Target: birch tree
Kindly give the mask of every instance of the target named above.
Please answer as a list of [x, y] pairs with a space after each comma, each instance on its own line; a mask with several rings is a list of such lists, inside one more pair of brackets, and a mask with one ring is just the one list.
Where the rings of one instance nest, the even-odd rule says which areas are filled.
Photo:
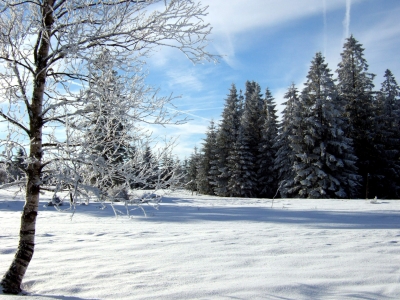
[[[33, 255], [35, 243], [35, 230], [39, 201], [39, 194], [45, 183], [44, 179], [69, 178], [73, 172], [75, 191], [82, 185], [78, 170], [87, 163], [85, 155], [77, 156], [83, 145], [78, 145], [81, 128], [74, 122], [91, 112], [86, 109], [90, 101], [87, 88], [93, 73], [91, 67], [93, 60], [106, 50], [109, 59], [118, 73], [130, 83], [129, 109], [123, 111], [123, 116], [137, 123], [142, 122], [160, 124], [165, 124], [175, 120], [166, 108], [171, 102], [171, 98], [159, 98], [152, 89], [147, 88], [143, 81], [142, 60], [158, 47], [171, 47], [181, 52], [194, 63], [204, 60], [213, 60], [217, 58], [206, 51], [207, 40], [211, 27], [202, 20], [207, 8], [195, 1], [181, 0], [70, 0], [5, 0], [0, 3], [0, 89], [1, 97], [0, 116], [7, 125], [7, 133], [2, 136], [1, 144], [4, 161], [8, 161], [19, 147], [28, 149], [24, 161], [26, 177], [18, 182], [26, 186], [25, 203], [21, 217], [20, 239], [16, 254], [1, 282], [4, 293], [20, 293], [22, 280]], [[100, 169], [108, 165], [96, 164]], [[127, 105], [129, 101], [124, 101], [122, 105]]]

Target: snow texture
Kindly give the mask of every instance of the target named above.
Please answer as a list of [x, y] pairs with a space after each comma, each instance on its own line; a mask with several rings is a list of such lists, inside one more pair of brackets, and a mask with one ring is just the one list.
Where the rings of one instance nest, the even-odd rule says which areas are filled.
[[[111, 207], [101, 210], [101, 205], [94, 203], [80, 206], [71, 220], [71, 213], [58, 213], [54, 207], [43, 207], [52, 199], [50, 194], [42, 195], [38, 217], [35, 254], [23, 282], [23, 288], [27, 295], [24, 299], [249, 299], [400, 299], [400, 222], [400, 201], [377, 199], [376, 203], [364, 200], [341, 200], [279, 199], [274, 201], [267, 199], [220, 198], [208, 196], [191, 196], [188, 191], [164, 195], [160, 210], [147, 209], [147, 219], [139, 209], [132, 213], [130, 217], [115, 217]], [[13, 198], [13, 194], [1, 190], [0, 198], [0, 273], [4, 274], [12, 260], [18, 239], [19, 221], [23, 204], [22, 200]], [[16, 299], [12, 296], [4, 295], [0, 294], [0, 299]]]

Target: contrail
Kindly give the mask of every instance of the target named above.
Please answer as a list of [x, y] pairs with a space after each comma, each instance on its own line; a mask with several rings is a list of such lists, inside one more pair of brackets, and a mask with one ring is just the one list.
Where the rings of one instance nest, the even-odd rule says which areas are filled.
[[345, 18], [343, 22], [345, 33], [345, 38], [347, 38], [349, 37], [350, 21], [351, 2], [351, 1], [352, 0], [346, 0], [346, 13]]
[[327, 41], [327, 25], [326, 8], [326, 0], [323, 0], [323, 23], [324, 29], [323, 27], [324, 33], [323, 31], [324, 38], [323, 45], [324, 53], [324, 57], [326, 57]]
[[193, 117], [202, 119], [207, 121], [211, 121], [212, 120], [207, 118], [194, 114], [193, 114], [187, 111], [184, 111], [176, 109], [169, 107], [166, 108], [169, 110], [170, 110], [183, 114]]

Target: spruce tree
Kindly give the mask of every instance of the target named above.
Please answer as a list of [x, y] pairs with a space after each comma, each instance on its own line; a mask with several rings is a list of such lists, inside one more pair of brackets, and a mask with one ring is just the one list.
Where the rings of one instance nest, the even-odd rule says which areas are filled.
[[219, 126], [216, 138], [216, 158], [212, 163], [210, 175], [214, 189], [214, 193], [219, 196], [228, 196], [228, 181], [231, 175], [231, 172], [228, 165], [228, 158], [231, 154], [232, 149], [237, 139], [241, 115], [241, 98], [237, 92], [236, 86], [232, 84], [230, 91], [226, 99], [221, 122]]
[[9, 178], [8, 179], [12, 181], [15, 181], [23, 179], [25, 175], [27, 165], [26, 162], [26, 156], [25, 152], [23, 148], [18, 148], [16, 155], [12, 157], [14, 158], [8, 163], [7, 162], [6, 172]]
[[234, 197], [255, 197], [257, 190], [257, 182], [256, 173], [254, 172], [255, 166], [255, 158], [252, 154], [249, 144], [250, 144], [248, 140], [249, 136], [245, 134], [242, 126], [240, 125], [237, 139], [233, 146], [231, 153], [228, 159], [229, 161], [229, 167], [231, 171], [231, 175], [229, 179], [228, 184], [229, 196]]
[[276, 154], [276, 148], [274, 147], [274, 143], [277, 137], [278, 131], [278, 124], [274, 100], [269, 89], [267, 88], [265, 93], [262, 114], [260, 119], [261, 127], [261, 138], [258, 145], [257, 168], [258, 192], [260, 197], [272, 198], [276, 192], [277, 186], [277, 177], [274, 171], [274, 162]]
[[[129, 157], [129, 144], [132, 142], [130, 133], [132, 125], [120, 116], [125, 115], [114, 104], [119, 99], [123, 100], [126, 96], [123, 94], [124, 88], [117, 73], [113, 68], [113, 62], [109, 62], [107, 50], [94, 59], [91, 66], [92, 70], [92, 76], [89, 81], [89, 87], [87, 91], [88, 104], [85, 109], [88, 113], [86, 115], [86, 119], [80, 120], [79, 126], [84, 130], [83, 139], [82, 137], [84, 153], [96, 163], [89, 171], [93, 174], [89, 182], [105, 192], [111, 190], [125, 182], [125, 178], [121, 174], [121, 166]], [[104, 175], [100, 170], [106, 165], [110, 167], [111, 171]]]
[[195, 147], [193, 152], [188, 160], [186, 173], [187, 177], [185, 187], [192, 192], [197, 191], [197, 176], [199, 160], [201, 159], [201, 157], [197, 150], [197, 147]]
[[342, 116], [343, 112], [334, 81], [321, 53], [317, 53], [312, 62], [307, 78], [306, 86], [302, 94], [303, 116], [303, 134], [301, 140], [293, 141], [296, 157], [294, 164], [296, 175], [294, 179], [294, 185], [299, 197], [316, 198], [339, 198], [354, 197], [358, 187], [358, 178], [355, 165], [356, 158], [353, 153], [352, 140], [344, 135], [345, 122]]
[[261, 137], [261, 130], [260, 123], [263, 105], [263, 101], [261, 95], [260, 86], [255, 82], [246, 81], [246, 86], [245, 99], [243, 111], [240, 121], [240, 125], [237, 137], [233, 147], [233, 151], [229, 157], [228, 165], [231, 171], [231, 177], [228, 184], [230, 195], [235, 196], [252, 197], [257, 196], [258, 192], [257, 171], [258, 170], [257, 165], [258, 147]]
[[[146, 144], [145, 147], [143, 154], [143, 162], [142, 171], [151, 173], [156, 174], [159, 167], [158, 164], [157, 160], [155, 158], [150, 145]], [[146, 184], [149, 188], [154, 186], [157, 179], [154, 174], [154, 176], [147, 177], [147, 181]]]
[[189, 160], [185, 157], [181, 164], [180, 174], [179, 181], [179, 186], [182, 188], [186, 188], [186, 183], [189, 182], [188, 177], [188, 172], [187, 174], [188, 168]]
[[[168, 152], [169, 153], [166, 153], [162, 156], [161, 163], [159, 167], [160, 168], [159, 177], [160, 183], [163, 184], [169, 182], [170, 180], [174, 175], [177, 170], [178, 164], [174, 159], [172, 156], [172, 154]], [[165, 186], [170, 187], [169, 183]]]
[[216, 160], [216, 134], [217, 130], [214, 122], [212, 119], [208, 128], [201, 152], [201, 159], [199, 162], [197, 176], [197, 188], [200, 194], [214, 195], [212, 181], [213, 177], [213, 173], [211, 169], [213, 164]]
[[351, 35], [345, 42], [341, 55], [342, 59], [338, 66], [337, 72], [338, 74], [338, 83], [339, 95], [344, 102], [345, 111], [344, 115], [348, 123], [348, 127], [346, 130], [346, 136], [353, 140], [355, 153], [358, 159], [357, 161], [358, 173], [363, 179], [362, 187], [359, 191], [358, 196], [361, 197], [367, 189], [368, 181], [377, 179], [374, 170], [375, 161], [378, 154], [374, 147], [374, 123], [373, 92], [372, 90], [374, 86], [373, 81], [375, 75], [368, 73], [368, 65], [364, 56], [362, 45]]
[[284, 96], [286, 100], [283, 104], [285, 108], [282, 113], [282, 120], [279, 126], [279, 129], [274, 146], [276, 149], [276, 157], [274, 163], [274, 169], [277, 175], [278, 181], [278, 186], [281, 197], [285, 198], [293, 196], [289, 191], [293, 188], [295, 174], [294, 169], [295, 153], [291, 146], [292, 141], [296, 138], [295, 133], [298, 132], [296, 126], [302, 121], [299, 101], [298, 91], [294, 84], [292, 84]]
[[385, 78], [376, 101], [375, 132], [374, 146], [378, 153], [375, 166], [374, 173], [377, 174], [374, 181], [370, 182], [369, 188], [371, 196], [376, 195], [380, 197], [397, 198], [400, 196], [400, 162], [399, 158], [400, 140], [400, 108], [399, 103], [400, 89], [391, 71], [386, 69], [384, 77]]

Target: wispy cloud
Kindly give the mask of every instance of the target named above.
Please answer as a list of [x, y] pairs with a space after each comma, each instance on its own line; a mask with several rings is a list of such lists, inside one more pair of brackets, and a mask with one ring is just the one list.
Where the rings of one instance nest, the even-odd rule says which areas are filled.
[[344, 38], [348, 38], [349, 36], [350, 27], [350, 23], [351, 5], [351, 0], [346, 0], [346, 11], [345, 18], [343, 22], [344, 30]]
[[192, 111], [188, 111], [180, 110], [172, 108], [168, 108], [168, 109], [179, 113], [183, 115], [200, 119], [207, 121], [211, 121], [212, 120], [205, 117], [192, 113], [193, 109]]
[[200, 91], [203, 89], [203, 85], [197, 74], [193, 71], [186, 69], [176, 68], [178, 69], [173, 69], [168, 71], [167, 73], [169, 86], [171, 87], [174, 86], [178, 86], [181, 90], [185, 90], [187, 89], [196, 91]]
[[[299, 19], [319, 14], [323, 11], [325, 27], [326, 29], [326, 12], [337, 9], [349, 4], [350, 0], [321, 1], [319, 0], [286, 0], [283, 5], [281, 1], [249, 0], [245, 1], [239, 0], [230, 0], [228, 6], [224, 0], [204, 0], [203, 2], [209, 6], [209, 15], [206, 20], [211, 23], [213, 27], [213, 34], [216, 41], [227, 41], [224, 43], [217, 44], [215, 48], [221, 54], [226, 54], [224, 60], [228, 62], [235, 61], [236, 48], [247, 47], [241, 43], [241, 39], [236, 39], [236, 35], [247, 34], [253, 30], [262, 29], [273, 31], [279, 30], [281, 26], [285, 26], [289, 23]], [[353, 2], [360, 2], [364, 0], [353, 0]]]
[[326, 56], [327, 44], [327, 13], [326, 0], [323, 0], [323, 28], [324, 26], [323, 33], [323, 37], [324, 35], [323, 42], [323, 55]]

